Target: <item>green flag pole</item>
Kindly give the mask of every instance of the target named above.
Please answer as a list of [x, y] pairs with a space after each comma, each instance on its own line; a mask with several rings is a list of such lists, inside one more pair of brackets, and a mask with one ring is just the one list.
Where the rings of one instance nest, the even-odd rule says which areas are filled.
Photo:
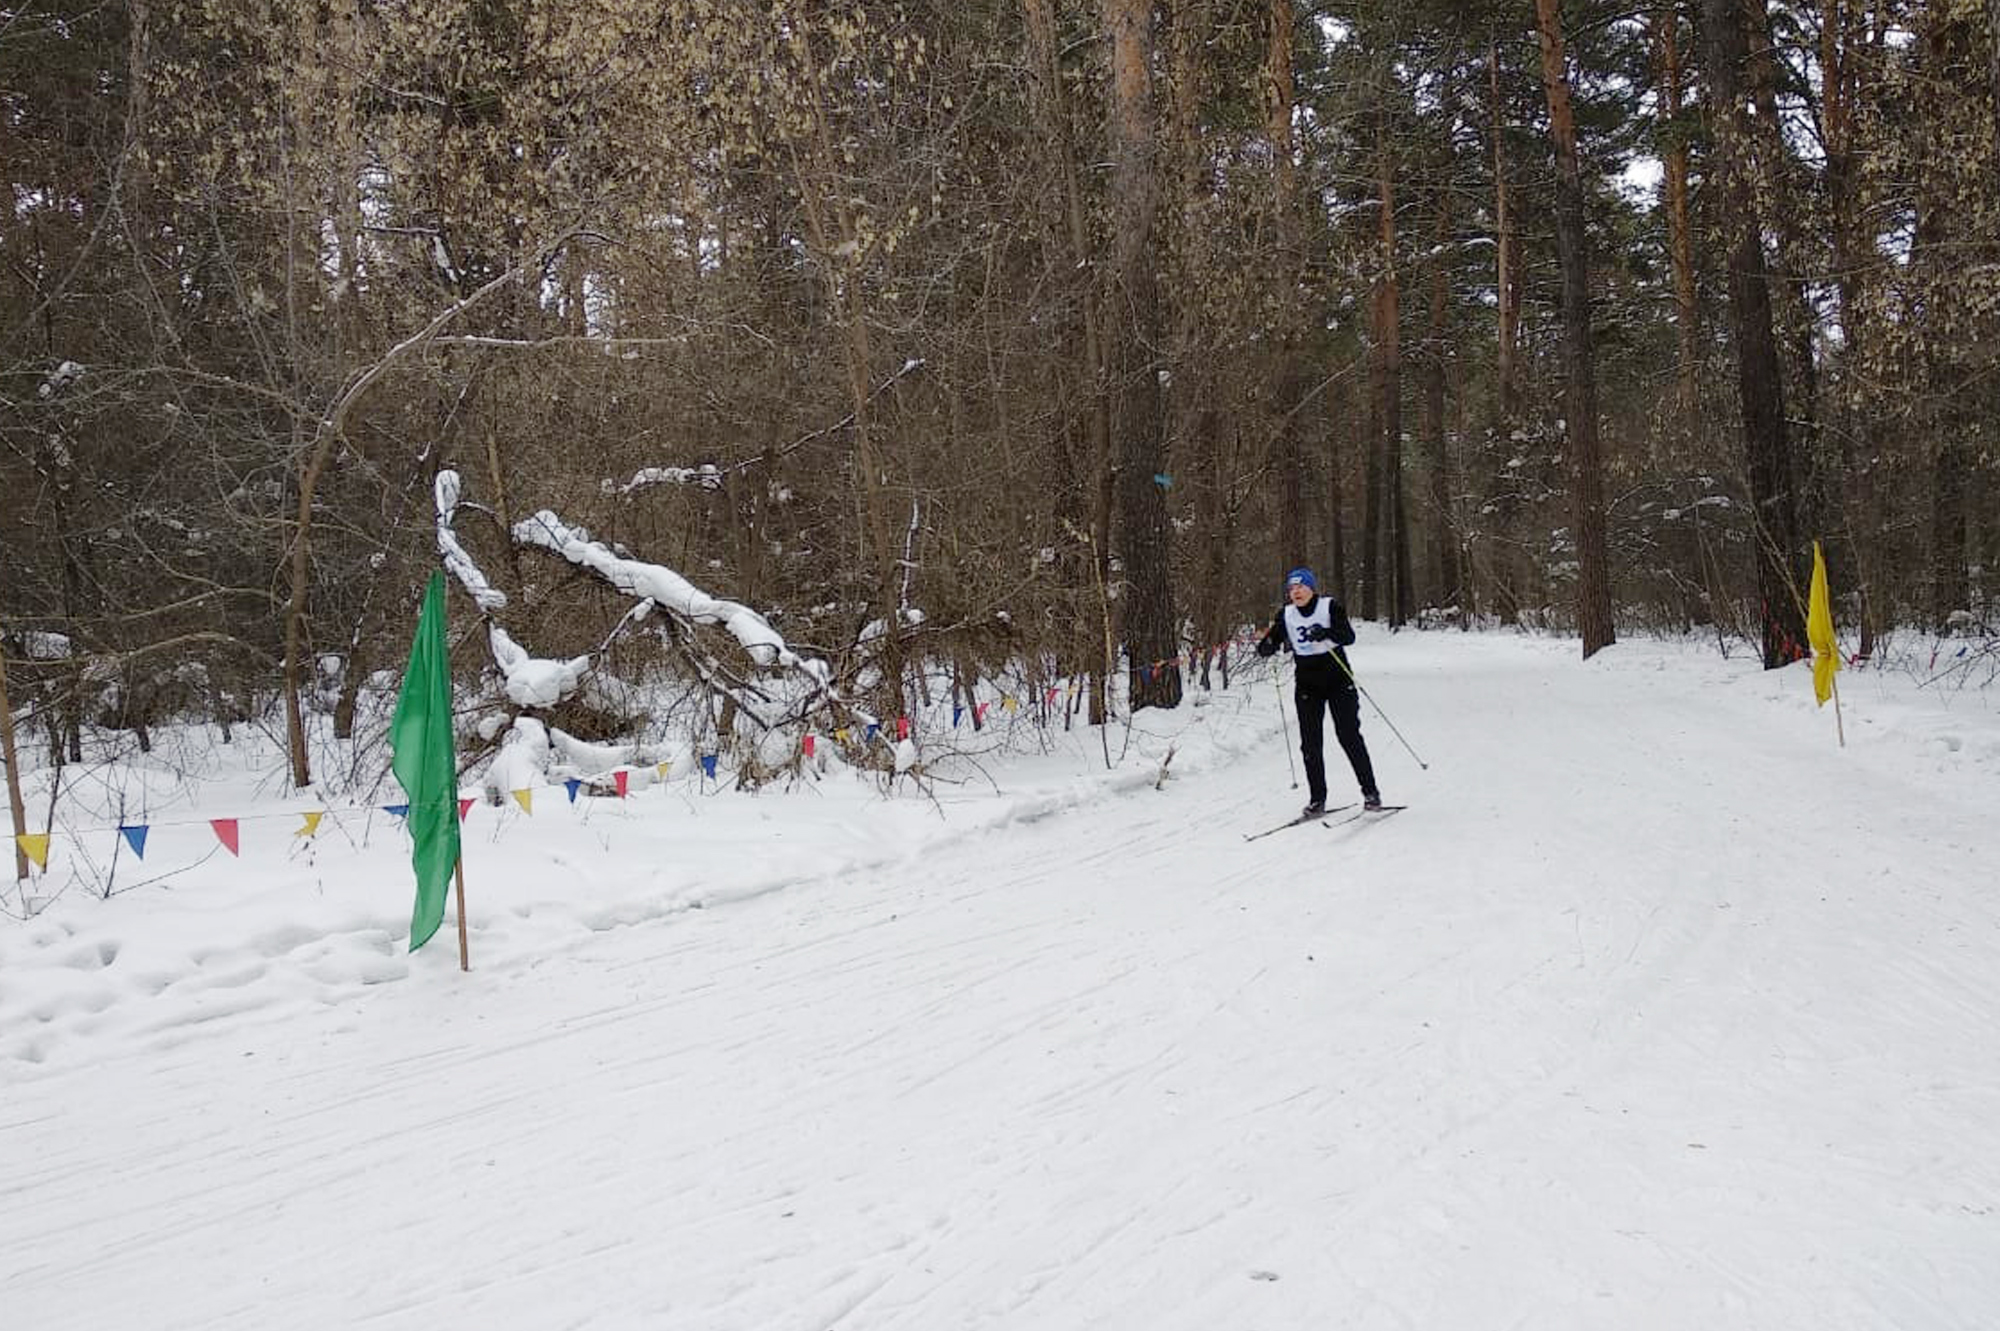
[[457, 927], [458, 939], [462, 972], [469, 972], [469, 963], [463, 865], [462, 853], [454, 869], [455, 882]]

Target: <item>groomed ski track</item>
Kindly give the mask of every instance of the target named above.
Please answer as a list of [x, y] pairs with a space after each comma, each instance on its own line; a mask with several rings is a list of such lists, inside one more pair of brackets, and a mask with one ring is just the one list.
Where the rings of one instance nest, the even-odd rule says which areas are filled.
[[1153, 790], [1147, 783], [771, 890], [522, 947], [457, 976], [446, 931], [395, 980], [322, 1002], [276, 958], [234, 1005], [225, 990], [171, 1030], [72, 1037], [45, 1061], [0, 1067], [0, 1307], [13, 1328], [683, 1328], [702, 1331], [1583, 1329], [1990, 1328], [2000, 1292], [2000, 922], [1993, 768], [1938, 761], [1926, 743], [1865, 739], [1835, 748], [1830, 717], [1789, 701], [1805, 682], [1644, 647], [1577, 664], [1573, 643], [1364, 639], [1356, 664], [1431, 765], [1421, 774], [1369, 711], [1363, 719], [1387, 797], [1416, 806], [1351, 841], [1309, 827], [1244, 845], [1293, 806], [1269, 683], [1201, 722], [1249, 731]]

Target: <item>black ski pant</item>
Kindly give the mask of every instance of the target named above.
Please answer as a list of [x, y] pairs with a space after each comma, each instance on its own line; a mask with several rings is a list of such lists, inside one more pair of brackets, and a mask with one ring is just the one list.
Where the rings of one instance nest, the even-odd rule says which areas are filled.
[[1379, 796], [1370, 758], [1360, 732], [1359, 695], [1354, 683], [1331, 658], [1322, 658], [1327, 669], [1299, 669], [1295, 676], [1295, 704], [1299, 724], [1301, 748], [1312, 802], [1324, 803], [1328, 797], [1323, 750], [1323, 717], [1330, 710], [1336, 737], [1350, 764], [1365, 799]]

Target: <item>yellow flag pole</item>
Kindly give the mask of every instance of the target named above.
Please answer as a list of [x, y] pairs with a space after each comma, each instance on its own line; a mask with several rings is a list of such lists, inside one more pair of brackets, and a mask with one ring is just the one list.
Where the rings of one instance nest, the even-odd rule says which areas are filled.
[[1829, 681], [1836, 710], [1837, 733], [1840, 747], [1844, 747], [1844, 723], [1842, 719], [1841, 706], [1836, 675]]
[[469, 963], [464, 882], [462, 853], [455, 864], [455, 884], [457, 915], [457, 928], [462, 972], [469, 972]]

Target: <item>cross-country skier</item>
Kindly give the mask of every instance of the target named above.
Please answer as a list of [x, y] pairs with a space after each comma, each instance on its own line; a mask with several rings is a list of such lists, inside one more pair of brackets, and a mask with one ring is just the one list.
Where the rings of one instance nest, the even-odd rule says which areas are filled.
[[1301, 816], [1314, 817], [1325, 812], [1327, 791], [1323, 751], [1323, 710], [1331, 710], [1336, 736], [1358, 780], [1365, 810], [1379, 810], [1382, 806], [1367, 748], [1360, 733], [1359, 694], [1342, 648], [1355, 642], [1356, 634], [1342, 606], [1333, 597], [1320, 595], [1311, 569], [1300, 567], [1286, 574], [1286, 591], [1290, 604], [1282, 608], [1256, 648], [1260, 657], [1274, 657], [1281, 645], [1295, 656], [1295, 702], [1310, 799]]

